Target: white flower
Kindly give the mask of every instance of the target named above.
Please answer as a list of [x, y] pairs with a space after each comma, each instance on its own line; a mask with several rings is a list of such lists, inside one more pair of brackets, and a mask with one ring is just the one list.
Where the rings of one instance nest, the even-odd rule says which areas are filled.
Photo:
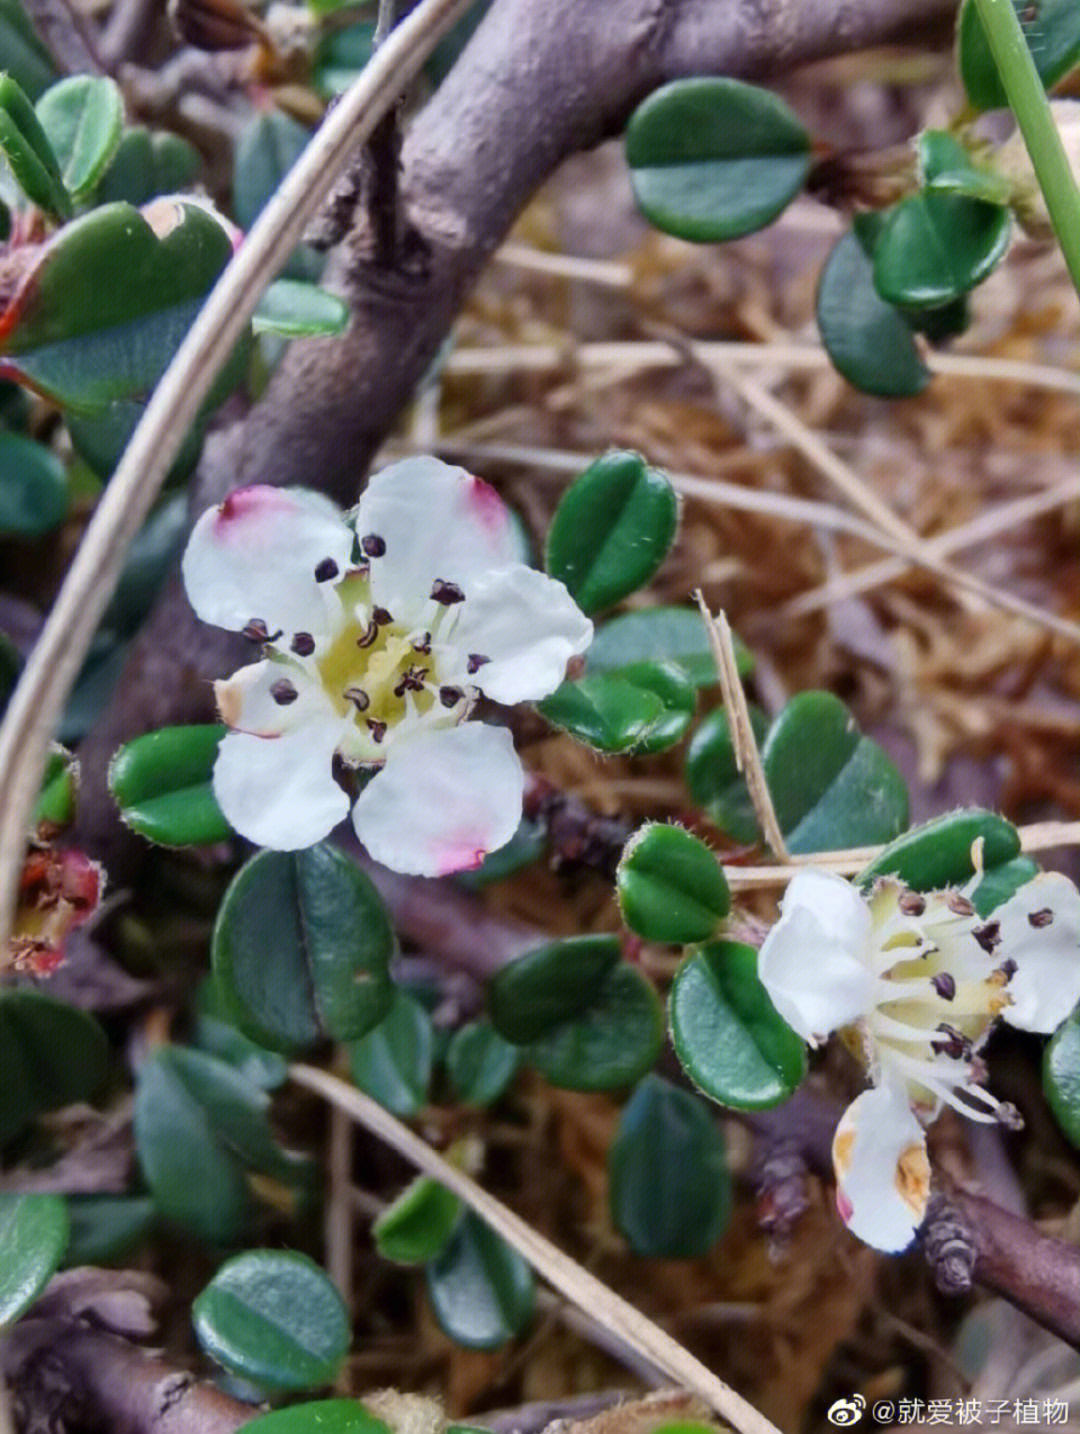
[[1080, 1000], [1080, 896], [1072, 883], [1060, 874], [1040, 874], [983, 920], [964, 891], [916, 893], [892, 877], [879, 880], [866, 897], [840, 877], [808, 868], [794, 876], [783, 899], [781, 918], [763, 941], [758, 974], [778, 1012], [804, 1039], [818, 1043], [835, 1030], [866, 1063], [873, 1088], [856, 1097], [841, 1119], [833, 1143], [839, 1213], [857, 1236], [877, 1248], [896, 1252], [909, 1245], [925, 1213], [931, 1179], [923, 1129], [946, 1103], [973, 1120], [1015, 1122], [1017, 1114], [978, 1084], [983, 1071], [977, 1053], [998, 1017], [1026, 1031], [1051, 1032]]
[[297, 850], [323, 839], [349, 812], [349, 798], [332, 773], [336, 757], [349, 767], [379, 769], [358, 796], [352, 815], [357, 834], [374, 858], [399, 871], [435, 876], [473, 867], [512, 836], [520, 819], [525, 778], [510, 735], [504, 728], [463, 722], [481, 693], [501, 704], [541, 698], [559, 686], [569, 658], [588, 647], [593, 629], [562, 584], [523, 564], [509, 512], [489, 485], [430, 457], [403, 461], [375, 475], [347, 520], [330, 502], [311, 492], [255, 486], [239, 490], [197, 522], [182, 561], [185, 585], [194, 610], [204, 621], [243, 632], [262, 645], [265, 659], [214, 685], [221, 717], [231, 729], [222, 742], [213, 777], [214, 793], [230, 825], [256, 843], [279, 850]]

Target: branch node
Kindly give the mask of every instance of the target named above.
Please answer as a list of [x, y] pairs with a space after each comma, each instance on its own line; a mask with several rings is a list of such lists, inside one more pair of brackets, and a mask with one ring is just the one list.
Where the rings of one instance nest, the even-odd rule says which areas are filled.
[[955, 1296], [967, 1293], [972, 1288], [977, 1254], [975, 1238], [971, 1227], [958, 1208], [942, 1194], [934, 1194], [931, 1199], [921, 1235], [921, 1241], [926, 1258], [934, 1273], [936, 1287], [942, 1294]]

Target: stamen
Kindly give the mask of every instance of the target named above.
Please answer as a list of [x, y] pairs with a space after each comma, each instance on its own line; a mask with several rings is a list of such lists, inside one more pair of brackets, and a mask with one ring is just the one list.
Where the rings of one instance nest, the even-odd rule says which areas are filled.
[[977, 943], [988, 955], [992, 955], [1001, 942], [1000, 921], [991, 921], [980, 927], [974, 928], [972, 934]]
[[373, 533], [365, 536], [361, 539], [361, 549], [369, 558], [377, 558], [386, 554], [386, 542], [380, 535]]
[[996, 969], [996, 974], [1000, 974], [1006, 984], [1016, 972], [1017, 968], [1017, 962], [1012, 958], [1006, 958]]
[[274, 642], [282, 636], [282, 629], [271, 635], [266, 624], [261, 618], [251, 618], [242, 630], [242, 634], [247, 640], [260, 644]]
[[924, 915], [926, 908], [926, 901], [924, 895], [911, 890], [906, 890], [900, 894], [898, 902], [899, 910], [905, 915], [911, 917], [918, 917]]
[[337, 577], [339, 573], [339, 566], [333, 558], [328, 557], [319, 562], [313, 571], [316, 582], [323, 583]]
[[269, 690], [272, 698], [278, 705], [289, 705], [298, 698], [298, 691], [294, 684], [287, 678], [281, 678], [272, 683]]
[[971, 1041], [961, 1032], [947, 1023], [941, 1022], [935, 1029], [942, 1034], [943, 1039], [930, 1041], [931, 1050], [938, 1054], [943, 1054], [955, 1060], [969, 1059], [972, 1052]]
[[949, 1001], [954, 1000], [956, 993], [956, 983], [954, 978], [950, 973], [942, 971], [935, 974], [931, 979], [931, 984], [938, 995], [943, 999]]
[[367, 726], [371, 732], [372, 740], [377, 744], [381, 744], [385, 736], [387, 729], [387, 723], [373, 719], [367, 719]]
[[422, 667], [409, 667], [401, 676], [399, 681], [394, 688], [394, 695], [399, 698], [403, 697], [407, 691], [417, 692], [424, 690], [425, 684], [424, 680], [428, 671]]
[[444, 606], [451, 606], [465, 601], [465, 595], [461, 587], [454, 583], [441, 579], [435, 579], [430, 594], [431, 599]]
[[430, 655], [432, 642], [432, 634], [426, 630], [419, 639], [415, 640], [412, 644], [413, 650], [422, 655]]
[[957, 916], [968, 917], [976, 915], [975, 907], [970, 900], [959, 892], [950, 892], [946, 898], [946, 904], [950, 912]]
[[1054, 916], [1053, 910], [1049, 908], [1044, 908], [1037, 911], [1029, 913], [1027, 918], [1029, 923], [1033, 928], [1040, 929], [1047, 927], [1053, 922]]
[[316, 644], [312, 634], [302, 631], [296, 633], [291, 644], [291, 650], [298, 655], [304, 657], [310, 656], [314, 653]]
[[488, 664], [492, 660], [488, 657], [480, 654], [469, 654], [467, 661], [467, 671], [469, 675], [473, 675], [484, 665]]
[[366, 648], [372, 646], [378, 638], [378, 625], [373, 619], [360, 637], [356, 639], [356, 645], [360, 648]]
[[461, 701], [464, 695], [463, 691], [459, 688], [451, 686], [444, 686], [439, 689], [439, 698], [442, 705], [447, 709], [451, 709]]
[[377, 606], [372, 609], [372, 621], [379, 626], [387, 626], [394, 621], [392, 615], [387, 609]]
[[360, 713], [364, 711], [370, 706], [370, 698], [367, 692], [357, 686], [351, 686], [343, 692], [344, 698], [352, 703]]

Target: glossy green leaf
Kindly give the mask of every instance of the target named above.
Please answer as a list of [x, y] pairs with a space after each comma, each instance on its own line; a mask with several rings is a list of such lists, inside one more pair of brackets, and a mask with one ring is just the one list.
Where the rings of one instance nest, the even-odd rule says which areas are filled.
[[[685, 770], [686, 783], [693, 800], [706, 811], [719, 828], [736, 841], [747, 844], [758, 841], [760, 834], [748, 788], [737, 767], [727, 711], [718, 707], [702, 721], [689, 744]], [[751, 725], [759, 750], [764, 743], [768, 728], [768, 719], [760, 709], [752, 705], [749, 709]]]
[[759, 230], [776, 218], [801, 191], [810, 169], [810, 136], [783, 100], [765, 90], [729, 78], [698, 78], [673, 81], [653, 93], [633, 114], [626, 132], [626, 154], [636, 199], [648, 219], [661, 230], [694, 242], [712, 243], [728, 240]]
[[757, 975], [757, 954], [751, 947], [732, 942], [711, 942], [685, 959], [676, 972], [669, 996], [669, 1020], [675, 1052], [690, 1078], [704, 1093], [723, 1104], [742, 1109], [766, 1108], [787, 1100], [806, 1074], [806, 1049], [803, 1042], [778, 1015]]
[[79, 765], [77, 759], [63, 747], [54, 744], [47, 759], [38, 800], [34, 809], [33, 824], [43, 823], [56, 828], [68, 827], [74, 820], [79, 779]]
[[[264, 206], [277, 191], [282, 181], [306, 146], [310, 136], [308, 130], [280, 110], [272, 109], [256, 115], [241, 132], [235, 151], [233, 190], [233, 216], [240, 227], [246, 231], [250, 229]], [[316, 279], [322, 267], [322, 256], [302, 244], [294, 253], [284, 271], [290, 278]]]
[[59, 81], [41, 96], [36, 105], [37, 116], [58, 161], [64, 186], [76, 201], [87, 197], [101, 178], [119, 146], [123, 124], [123, 103], [118, 85], [108, 76], [75, 75]]
[[[699, 612], [689, 607], [653, 607], [620, 614], [600, 626], [587, 653], [587, 672], [591, 675], [611, 672], [639, 663], [661, 662], [678, 666], [696, 687], [711, 686], [718, 681], [714, 658], [708, 644], [708, 636]], [[737, 636], [734, 641], [739, 674], [745, 678], [753, 671], [753, 656]]]
[[288, 1062], [280, 1053], [269, 1050], [248, 1038], [232, 1022], [213, 978], [209, 977], [200, 983], [196, 999], [196, 1016], [192, 1042], [201, 1049], [235, 1067], [244, 1078], [252, 1084], [266, 1090], [273, 1090], [281, 1086], [288, 1077]]
[[36, 99], [57, 77], [55, 65], [50, 54], [37, 35], [20, 0], [0, 0], [0, 69], [10, 75], [26, 93], [30, 99]]
[[537, 703], [537, 708], [546, 719], [582, 742], [600, 751], [615, 753], [641, 750], [654, 730], [667, 724], [668, 711], [664, 699], [656, 692], [616, 673], [607, 673], [562, 683], [550, 696]]
[[221, 812], [211, 786], [211, 773], [225, 729], [220, 723], [161, 729], [132, 740], [118, 750], [109, 765], [108, 786], [126, 825], [151, 841], [173, 847], [227, 840], [233, 833]]
[[193, 1331], [204, 1351], [226, 1369], [264, 1389], [282, 1391], [305, 1390], [332, 1381], [350, 1344], [350, 1319], [340, 1296], [325, 1272], [308, 1257], [292, 1250], [248, 1250], [224, 1263], [192, 1305]]
[[420, 1001], [400, 988], [395, 988], [389, 1013], [376, 1028], [350, 1046], [351, 1074], [356, 1085], [398, 1117], [407, 1118], [417, 1114], [426, 1102], [434, 1059], [434, 1033], [430, 1015]]
[[955, 193], [926, 190], [899, 203], [885, 216], [873, 255], [873, 281], [881, 297], [890, 304], [926, 309], [949, 303], [987, 278], [1004, 256], [1010, 242], [1012, 222], [1008, 208]]
[[25, 383], [61, 404], [84, 410], [98, 409], [115, 400], [147, 393], [164, 370], [233, 250], [229, 236], [219, 223], [199, 205], [175, 201], [175, 225], [160, 240], [142, 214], [126, 204], [106, 205], [68, 224], [42, 250], [35, 264], [22, 278], [0, 319], [0, 374]]
[[384, 1258], [398, 1264], [413, 1265], [423, 1264], [441, 1254], [451, 1237], [462, 1212], [462, 1202], [441, 1184], [428, 1177], [420, 1176], [410, 1184], [372, 1224], [372, 1235], [377, 1249]]
[[388, 965], [397, 945], [387, 912], [371, 881], [339, 850], [325, 843], [295, 853], [260, 851], [237, 873], [222, 902], [215, 925], [212, 947], [213, 970], [223, 1002], [238, 1027], [262, 1046], [287, 1053], [304, 1049], [323, 1039], [354, 1040], [377, 1027], [390, 1010], [393, 994]]
[[68, 513], [68, 493], [64, 465], [51, 449], [23, 435], [0, 430], [0, 536], [36, 537], [58, 526]]
[[1059, 1027], [1045, 1048], [1043, 1062], [1043, 1086], [1047, 1101], [1059, 1126], [1073, 1145], [1080, 1147], [1080, 1014], [1074, 1012]]
[[72, 211], [71, 200], [62, 180], [59, 162], [26, 94], [10, 75], [3, 73], [0, 77], [0, 153], [6, 161], [16, 181], [28, 199], [46, 212], [61, 218], [68, 218]]
[[554, 941], [524, 955], [503, 967], [487, 984], [488, 1014], [497, 1033], [517, 1046], [527, 1044], [588, 1009], [621, 959], [621, 943], [611, 935], [586, 935]]
[[636, 1254], [656, 1258], [690, 1258], [704, 1255], [721, 1236], [731, 1215], [731, 1184], [724, 1141], [714, 1115], [699, 1098], [652, 1074], [644, 1078], [624, 1109], [608, 1156], [611, 1217]]
[[349, 1399], [330, 1399], [305, 1403], [258, 1415], [243, 1427], [251, 1434], [393, 1434], [388, 1425], [369, 1413], [360, 1402]]
[[307, 1176], [307, 1162], [283, 1152], [274, 1141], [268, 1121], [269, 1097], [228, 1064], [198, 1050], [166, 1046], [146, 1061], [139, 1071], [134, 1108], [136, 1147], [144, 1177], [162, 1214], [208, 1239], [225, 1243], [242, 1238], [252, 1211], [249, 1172], [254, 1171], [293, 1189]]
[[[1045, 87], [1049, 89], [1080, 62], [1080, 9], [1073, 0], [1037, 0], [1034, 4], [1019, 5], [1021, 22], [1036, 68]], [[957, 35], [957, 58], [960, 75], [970, 103], [976, 109], [984, 110], [1008, 107], [1008, 100], [973, 0], [963, 0], [959, 15]]]
[[93, 1098], [105, 1078], [109, 1049], [103, 1030], [91, 1015], [32, 989], [0, 989], [0, 1145], [16, 1134], [41, 1113]]
[[335, 295], [315, 284], [293, 279], [278, 279], [264, 291], [252, 319], [253, 333], [272, 333], [288, 338], [327, 336], [341, 333], [348, 324], [350, 312], [346, 303]]
[[186, 140], [169, 132], [152, 132], [140, 125], [125, 130], [109, 165], [96, 188], [93, 200], [100, 204], [122, 201], [138, 206], [160, 195], [174, 194], [190, 187], [200, 173], [201, 163], [197, 150]]
[[906, 786], [895, 764], [877, 744], [859, 732], [847, 707], [827, 692], [808, 692], [797, 695], [786, 705], [769, 730], [762, 752], [762, 763], [782, 833], [790, 851], [797, 854], [883, 843], [895, 838], [908, 824], [908, 796]]
[[950, 131], [928, 130], [918, 136], [917, 149], [924, 183], [927, 189], [957, 193], [996, 204], [1008, 204], [1012, 196], [1013, 185], [1004, 176], [994, 171], [979, 167], [966, 147]]
[[[316, 49], [312, 69], [311, 84], [323, 98], [330, 99], [344, 92], [373, 54], [374, 24], [368, 20], [329, 31], [320, 41]], [[309, 4], [323, 8], [341, 8], [342, 0], [309, 0]]]
[[0, 1194], [0, 1330], [14, 1321], [33, 1303], [61, 1262], [69, 1237], [69, 1222], [66, 1203], [61, 1196]]
[[678, 500], [665, 474], [647, 464], [637, 452], [612, 451], [599, 458], [574, 481], [561, 498], [549, 530], [546, 548], [546, 567], [549, 574], [563, 582], [584, 612], [591, 613], [610, 606], [646, 584], [660, 566], [674, 539], [678, 517]]
[[446, 1060], [448, 1075], [459, 1100], [468, 1105], [483, 1106], [489, 1105], [499, 1098], [513, 1079], [519, 1067], [521, 1056], [519, 1047], [507, 1041], [486, 1021], [475, 1021], [462, 1026], [454, 1032], [447, 1051]]
[[633, 749], [636, 755], [652, 755], [668, 750], [685, 736], [696, 710], [696, 687], [684, 669], [674, 663], [657, 661], [644, 661], [620, 668], [608, 676], [613, 680], [625, 682], [660, 699], [662, 710], [647, 732]]
[[441, 1255], [425, 1267], [427, 1289], [433, 1311], [442, 1330], [455, 1342], [469, 1349], [496, 1349], [521, 1332], [532, 1316], [534, 1304], [534, 1282], [531, 1269], [521, 1256], [469, 1210]]
[[1027, 856], [1020, 856], [999, 865], [986, 872], [971, 898], [978, 914], [985, 918], [1037, 875], [1041, 869], [1036, 862]]
[[998, 814], [975, 808], [950, 812], [912, 829], [893, 841], [860, 873], [859, 882], [867, 883], [878, 875], [893, 874], [915, 890], [929, 891], [965, 884], [976, 872], [971, 857], [973, 843], [981, 837], [983, 842], [982, 857], [984, 870], [988, 873], [1020, 856], [1020, 839], [1015, 827]]
[[617, 870], [616, 885], [621, 912], [628, 927], [648, 940], [683, 944], [709, 939], [730, 909], [730, 894], [724, 873], [715, 856], [705, 844], [681, 827], [652, 823], [641, 828], [626, 845]]
[[157, 1211], [152, 1198], [144, 1195], [74, 1195], [66, 1198], [71, 1228], [70, 1239], [64, 1259], [65, 1266], [118, 1264], [127, 1261], [152, 1232], [157, 1220]]
[[525, 1047], [522, 1057], [552, 1084], [562, 1088], [582, 1091], [613, 1090], [632, 1084], [650, 1070], [660, 1055], [664, 1037], [662, 1008], [653, 986], [638, 969], [622, 962], [609, 972], [587, 1009], [559, 1025]]

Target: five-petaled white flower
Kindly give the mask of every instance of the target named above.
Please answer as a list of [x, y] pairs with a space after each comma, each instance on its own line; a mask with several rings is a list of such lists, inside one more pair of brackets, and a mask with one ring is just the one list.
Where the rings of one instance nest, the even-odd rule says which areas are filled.
[[1016, 1112], [982, 1088], [979, 1050], [998, 1016], [1020, 1029], [1045, 1033], [1054, 1030], [1080, 1000], [1080, 893], [1060, 874], [1038, 875], [983, 920], [969, 899], [978, 877], [966, 889], [917, 893], [893, 878], [880, 879], [866, 896], [840, 877], [808, 868], [794, 876], [783, 899], [781, 918], [765, 939], [759, 957], [759, 975], [777, 1011], [803, 1038], [816, 1043], [835, 1031], [866, 1064], [873, 1087], [856, 1098], [842, 1116], [832, 1145], [840, 1215], [859, 1238], [882, 1250], [899, 1251], [909, 1245], [925, 1214], [931, 1177], [923, 1131], [945, 1103], [976, 1121], [1016, 1122]]
[[213, 773], [214, 793], [230, 825], [259, 845], [281, 850], [301, 849], [322, 839], [349, 813], [349, 798], [333, 773], [335, 758], [349, 767], [378, 769], [354, 803], [356, 833], [374, 858], [399, 871], [435, 876], [473, 867], [512, 836], [521, 817], [524, 777], [510, 734], [502, 727], [463, 722], [481, 694], [504, 704], [541, 698], [559, 686], [569, 658], [586, 650], [593, 628], [562, 584], [523, 564], [510, 513], [489, 485], [431, 457], [403, 461], [375, 475], [347, 520], [329, 501], [312, 492], [255, 486], [239, 490], [197, 522], [183, 558], [183, 574], [190, 602], [204, 621], [243, 632], [263, 646], [264, 659], [215, 684], [218, 708], [230, 731], [223, 740]]

